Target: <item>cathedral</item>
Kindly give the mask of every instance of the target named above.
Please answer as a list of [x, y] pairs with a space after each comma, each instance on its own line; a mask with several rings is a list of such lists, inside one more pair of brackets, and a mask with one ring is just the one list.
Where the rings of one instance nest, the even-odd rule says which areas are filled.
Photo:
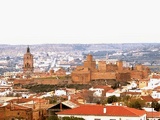
[[30, 50], [29, 46], [27, 47], [27, 51], [24, 55], [23, 60], [23, 73], [28, 74], [29, 74], [33, 73], [34, 69], [33, 62], [33, 56], [30, 52]]

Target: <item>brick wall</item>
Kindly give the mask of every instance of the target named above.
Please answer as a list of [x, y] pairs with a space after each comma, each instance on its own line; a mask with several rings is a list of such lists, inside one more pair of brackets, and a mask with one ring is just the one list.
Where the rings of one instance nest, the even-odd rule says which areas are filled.
[[92, 72], [91, 76], [91, 80], [102, 79], [116, 79], [116, 73], [114, 72]]

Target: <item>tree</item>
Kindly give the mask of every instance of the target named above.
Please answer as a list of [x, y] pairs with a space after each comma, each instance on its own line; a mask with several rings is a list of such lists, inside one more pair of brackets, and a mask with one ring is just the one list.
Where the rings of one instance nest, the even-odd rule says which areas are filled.
[[121, 83], [117, 82], [115, 83], [113, 83], [115, 84], [110, 87], [114, 89], [115, 89], [119, 88], [119, 84]]
[[127, 95], [124, 95], [120, 97], [120, 101], [124, 103], [126, 105], [128, 105], [129, 101], [130, 101], [131, 97]]
[[160, 111], [160, 105], [157, 101], [153, 101], [151, 105], [152, 109], [153, 108], [155, 109], [153, 110]]
[[56, 116], [51, 116], [46, 119], [47, 120], [59, 120], [59, 118], [55, 115]]
[[138, 109], [143, 109], [141, 108], [145, 106], [145, 102], [143, 100], [139, 99], [133, 99], [129, 102], [128, 107], [130, 107]]
[[58, 97], [54, 96], [52, 97], [47, 97], [44, 99], [49, 100], [49, 104], [53, 104], [57, 103], [57, 101]]
[[107, 104], [107, 98], [103, 96], [100, 98], [100, 104], [104, 105]]
[[94, 99], [93, 92], [94, 91], [83, 91], [82, 95], [83, 97], [84, 99], [85, 97], [86, 102], [91, 103], [92, 103]]
[[70, 117], [63, 117], [62, 120], [86, 120], [84, 118], [72, 117], [74, 116]]
[[113, 96], [108, 97], [107, 102], [108, 103], [110, 104], [111, 103], [119, 101], [118, 100], [118, 99], [115, 95]]

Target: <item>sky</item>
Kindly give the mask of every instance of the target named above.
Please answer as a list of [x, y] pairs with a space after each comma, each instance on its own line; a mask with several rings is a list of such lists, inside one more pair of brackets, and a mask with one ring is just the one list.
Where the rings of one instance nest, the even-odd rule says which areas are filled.
[[0, 44], [15, 44], [17, 45], [22, 44], [26, 45], [35, 44], [49, 44], [53, 43], [56, 44], [60, 43], [69, 44], [73, 44], [77, 43], [79, 44], [102, 43], [160, 43], [160, 1], [158, 0], [0, 0]]

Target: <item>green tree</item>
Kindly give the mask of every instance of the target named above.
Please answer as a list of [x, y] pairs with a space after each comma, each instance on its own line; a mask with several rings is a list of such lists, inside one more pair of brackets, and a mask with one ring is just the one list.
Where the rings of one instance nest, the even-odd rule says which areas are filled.
[[145, 106], [145, 102], [143, 100], [139, 99], [134, 99], [130, 100], [130, 101], [128, 105], [128, 107], [130, 107], [138, 109], [143, 109], [141, 108]]
[[114, 83], [114, 85], [110, 86], [114, 89], [116, 89], [120, 87], [120, 83], [119, 82], [115, 82], [117, 83]]
[[155, 109], [153, 110], [160, 111], [160, 105], [157, 101], [153, 101], [151, 105], [152, 109], [153, 108]]
[[59, 118], [55, 115], [56, 116], [51, 116], [46, 119], [47, 120], [59, 120]]
[[111, 103], [119, 101], [118, 100], [118, 99], [115, 95], [113, 96], [108, 97], [107, 102], [108, 103], [110, 104]]
[[57, 103], [57, 97], [55, 96], [51, 97], [47, 97], [44, 99], [49, 100], [49, 104], [53, 104]]
[[83, 118], [75, 117], [71, 116], [73, 117], [63, 117], [62, 120], [86, 120]]

